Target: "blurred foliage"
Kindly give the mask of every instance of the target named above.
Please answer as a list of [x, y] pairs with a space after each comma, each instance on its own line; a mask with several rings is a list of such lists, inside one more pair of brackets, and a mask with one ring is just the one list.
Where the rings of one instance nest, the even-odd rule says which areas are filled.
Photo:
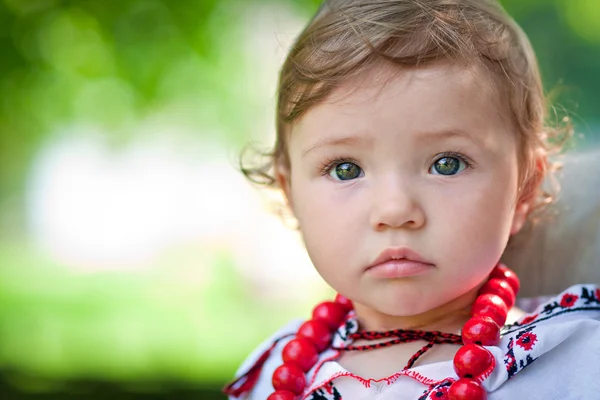
[[187, 0], [170, 1], [150, 0], [126, 0], [115, 2], [100, 0], [61, 1], [57, 0], [5, 0], [0, 3], [0, 91], [2, 98], [0, 105], [0, 197], [22, 189], [27, 168], [35, 151], [59, 129], [80, 124], [94, 125], [105, 129], [115, 143], [130, 139], [134, 124], [166, 109], [174, 120], [208, 136], [212, 132], [227, 132], [225, 136], [213, 138], [222, 141], [243, 140], [247, 121], [253, 116], [248, 101], [246, 78], [240, 71], [247, 65], [241, 28], [250, 8], [269, 5], [268, 0], [249, 2], [245, 1]]
[[[301, 316], [306, 311], [289, 304], [273, 304], [249, 295], [247, 286], [236, 272], [230, 255], [195, 246], [167, 253], [148, 268], [141, 271], [109, 271], [90, 274], [78, 273], [52, 262], [33, 248], [0, 245], [0, 328], [0, 391], [3, 383], [27, 393], [74, 389], [63, 382], [84, 382], [75, 387], [84, 391], [96, 381], [106, 383], [100, 386], [113, 391], [119, 387], [130, 390], [162, 391], [182, 387], [217, 386], [237, 369], [240, 357], [264, 339], [265, 332], [272, 332], [288, 321], [287, 316], [291, 312]], [[212, 279], [204, 279], [207, 273]]]
[[600, 121], [600, 99], [596, 94], [600, 89], [600, 6], [600, 2], [593, 0], [501, 0], [507, 10], [523, 28], [530, 38], [538, 57], [546, 89], [550, 93], [552, 102], [572, 116], [579, 132], [589, 135], [598, 134], [598, 125]]
[[[0, 0], [0, 237], [15, 238], [14, 224], [6, 225], [5, 220], [20, 214], [28, 170], [37, 151], [55, 136], [74, 126], [99, 126], [116, 146], [135, 137], [140, 121], [152, 121], [157, 114], [188, 128], [207, 141], [239, 145], [246, 141], [248, 126], [253, 117], [253, 86], [248, 84], [248, 75], [242, 74], [253, 54], [242, 39], [251, 9], [258, 7], [290, 7], [302, 18], [308, 18], [319, 3], [315, 0]], [[195, 287], [168, 281], [180, 259], [169, 258], [150, 275], [143, 277], [112, 273], [99, 276], [77, 276], [37, 256], [33, 249], [10, 242], [0, 246], [0, 365], [10, 384], [19, 386], [22, 374], [57, 379], [91, 379], [125, 382], [167, 381], [172, 382], [224, 381], [232, 372], [238, 359], [261, 339], [261, 334], [284, 322], [255, 312], [266, 305], [252, 302], [235, 277], [226, 255], [217, 260], [205, 260], [218, 276], [215, 285], [198, 294]], [[590, 133], [600, 120], [600, 0], [502, 0], [503, 4], [528, 33], [537, 52], [547, 90], [558, 89], [558, 102], [573, 116], [580, 131]], [[228, 337], [231, 319], [245, 325], [244, 333], [232, 345], [210, 346]], [[182, 256], [193, 266], [192, 258], [201, 257], [195, 253]], [[191, 316], [190, 302], [199, 306]], [[118, 360], [108, 349], [119, 349]], [[195, 324], [201, 314], [204, 325]], [[216, 353], [227, 347], [229, 354]], [[25, 386], [33, 385], [29, 378]]]

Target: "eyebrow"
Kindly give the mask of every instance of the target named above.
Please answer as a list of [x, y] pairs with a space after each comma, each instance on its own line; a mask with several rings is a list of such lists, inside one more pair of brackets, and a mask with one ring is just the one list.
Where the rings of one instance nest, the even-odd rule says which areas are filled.
[[358, 136], [342, 136], [344, 137], [330, 138], [329, 139], [325, 138], [319, 140], [314, 144], [308, 148], [301, 152], [301, 158], [305, 157], [308, 152], [324, 147], [331, 146], [350, 145], [363, 144], [367, 142], [371, 142], [372, 139]]
[[[452, 138], [456, 137], [460, 138], [464, 138], [485, 147], [486, 143], [480, 138], [462, 130], [456, 129], [450, 130], [434, 131], [418, 133], [417, 137], [417, 141], [441, 140], [445, 138]], [[359, 136], [342, 136], [344, 137], [330, 138], [331, 139], [324, 138], [319, 140], [301, 153], [301, 158], [305, 157], [307, 153], [320, 148], [330, 146], [365, 144], [372, 141], [372, 139]]]
[[424, 141], [433, 139], [440, 140], [446, 138], [452, 138], [454, 137], [465, 138], [485, 147], [486, 146], [486, 142], [480, 138], [466, 131], [458, 129], [447, 130], [426, 132], [421, 133], [417, 136], [419, 141]]

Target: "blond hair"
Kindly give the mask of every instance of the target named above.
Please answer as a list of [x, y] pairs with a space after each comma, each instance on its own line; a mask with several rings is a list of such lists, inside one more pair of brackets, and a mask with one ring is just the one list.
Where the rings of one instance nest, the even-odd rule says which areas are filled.
[[279, 187], [273, 173], [276, 165], [289, 166], [287, 150], [287, 136], [293, 123], [298, 121], [307, 111], [324, 100], [337, 88], [372, 67], [383, 62], [393, 63], [400, 68], [416, 68], [440, 60], [483, 65], [489, 73], [506, 105], [519, 137], [520, 188], [522, 195], [529, 196], [534, 207], [549, 202], [549, 195], [541, 191], [538, 184], [550, 164], [546, 163], [535, 165], [539, 154], [546, 155], [558, 146], [557, 137], [567, 137], [571, 132], [553, 129], [546, 125], [547, 108], [536, 58], [527, 36], [496, 0], [326, 0], [292, 46], [280, 72], [276, 121], [277, 135], [274, 149], [264, 154], [263, 163], [254, 168], [246, 167], [241, 163], [243, 173], [253, 182], [275, 188]]

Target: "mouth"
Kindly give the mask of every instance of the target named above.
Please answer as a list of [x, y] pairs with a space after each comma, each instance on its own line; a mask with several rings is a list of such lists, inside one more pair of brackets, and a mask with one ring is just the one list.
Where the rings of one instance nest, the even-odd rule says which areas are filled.
[[407, 277], [417, 275], [431, 270], [436, 266], [411, 249], [404, 247], [393, 247], [385, 249], [367, 268], [366, 272], [371, 275], [378, 278], [385, 278], [390, 279]]

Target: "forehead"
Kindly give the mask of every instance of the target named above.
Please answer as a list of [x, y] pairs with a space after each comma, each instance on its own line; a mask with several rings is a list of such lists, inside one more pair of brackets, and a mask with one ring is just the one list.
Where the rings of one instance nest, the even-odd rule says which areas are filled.
[[290, 143], [315, 135], [340, 134], [351, 132], [371, 132], [378, 129], [396, 128], [398, 132], [455, 130], [464, 128], [489, 130], [492, 124], [495, 130], [512, 130], [507, 104], [491, 73], [481, 66], [469, 66], [447, 63], [437, 63], [417, 68], [402, 68], [379, 65], [364, 72], [353, 80], [347, 82], [335, 90], [320, 104], [310, 109], [291, 129]]

